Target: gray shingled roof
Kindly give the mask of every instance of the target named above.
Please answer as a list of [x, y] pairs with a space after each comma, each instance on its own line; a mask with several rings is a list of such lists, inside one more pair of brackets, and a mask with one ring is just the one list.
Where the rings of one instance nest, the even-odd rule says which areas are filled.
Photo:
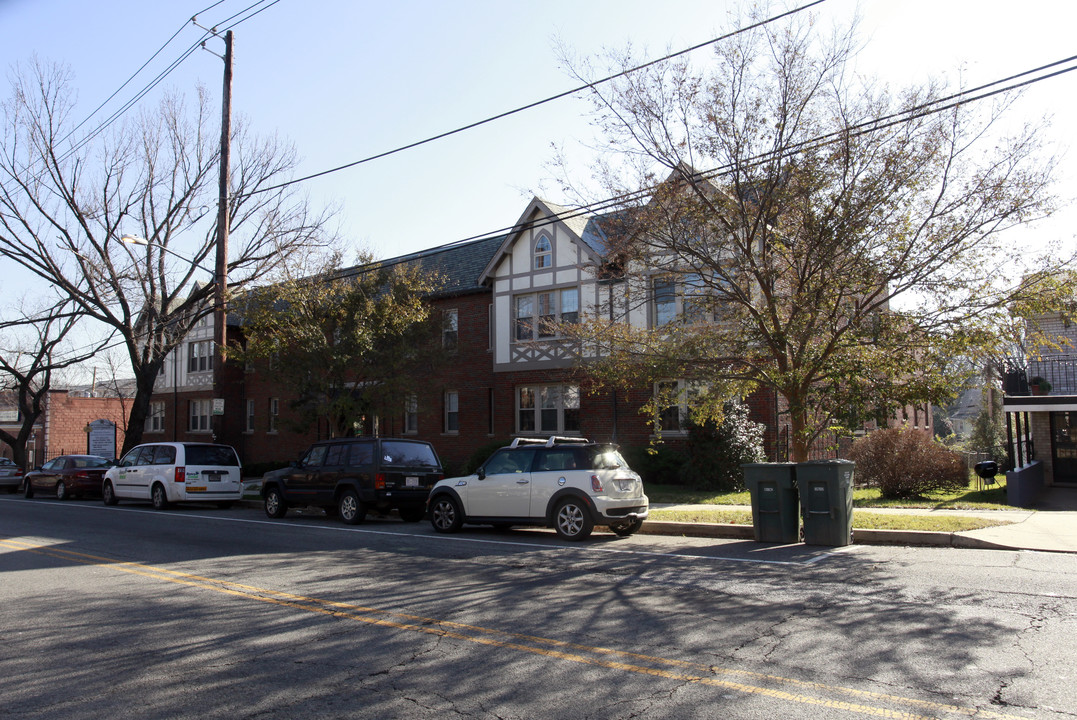
[[485, 291], [486, 288], [477, 282], [484, 268], [505, 240], [505, 236], [495, 236], [426, 250], [407, 255], [384, 259], [370, 265], [357, 266], [343, 270], [340, 275], [358, 274], [371, 267], [386, 267], [398, 264], [416, 265], [425, 272], [436, 272], [444, 281], [444, 285], [433, 296], [438, 297], [465, 294]]

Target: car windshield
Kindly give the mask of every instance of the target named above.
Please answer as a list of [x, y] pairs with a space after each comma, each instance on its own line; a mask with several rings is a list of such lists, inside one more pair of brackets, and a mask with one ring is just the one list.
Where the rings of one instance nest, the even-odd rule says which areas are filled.
[[382, 441], [382, 465], [404, 467], [427, 466], [435, 467], [439, 466], [439, 461], [431, 446], [425, 443], [404, 441]]
[[229, 446], [205, 445], [187, 445], [186, 450], [186, 464], [197, 466], [239, 466], [239, 461], [233, 448]]
[[0, 465], [14, 465], [14, 462], [8, 458], [4, 458], [0, 457]]

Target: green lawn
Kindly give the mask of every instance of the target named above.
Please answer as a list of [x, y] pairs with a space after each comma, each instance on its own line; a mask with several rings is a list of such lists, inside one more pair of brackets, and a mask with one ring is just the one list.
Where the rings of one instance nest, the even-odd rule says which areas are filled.
[[[1005, 503], [1005, 494], [997, 485], [987, 490], [976, 490], [975, 483], [970, 483], [967, 489], [956, 493], [932, 494], [917, 499], [889, 500], [883, 499], [878, 488], [854, 488], [854, 507], [859, 508], [881, 507], [886, 508], [949, 509], [984, 510], [1014, 509]], [[645, 489], [651, 503], [665, 504], [672, 503], [683, 504], [750, 505], [750, 494], [746, 491], [731, 493], [721, 493], [693, 490], [679, 486], [652, 484], [647, 484]]]
[[[854, 488], [853, 528], [870, 529], [918, 530], [954, 532], [1006, 524], [1005, 521], [953, 515], [935, 516], [872, 513], [865, 510], [872, 508], [906, 508], [929, 509], [980, 510], [1012, 509], [1005, 501], [1005, 495], [997, 485], [987, 490], [977, 490], [974, 482], [965, 490], [957, 493], [933, 494], [918, 499], [884, 500], [877, 488]], [[691, 490], [676, 486], [648, 484], [645, 489], [652, 504], [734, 505], [745, 506], [743, 510], [722, 508], [691, 510], [651, 509], [650, 519], [671, 521], [739, 524], [751, 525], [752, 521], [750, 506], [751, 501], [749, 492], [719, 493]]]

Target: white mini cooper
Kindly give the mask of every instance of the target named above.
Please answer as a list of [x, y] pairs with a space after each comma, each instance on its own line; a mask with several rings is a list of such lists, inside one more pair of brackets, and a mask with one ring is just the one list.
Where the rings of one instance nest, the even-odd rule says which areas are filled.
[[631, 470], [615, 445], [590, 442], [582, 438], [551, 437], [547, 439], [516, 438], [509, 446], [497, 450], [473, 475], [442, 480], [433, 487], [427, 502], [433, 528], [439, 532], [455, 532], [464, 524], [487, 524], [505, 528], [515, 525], [538, 525], [552, 527], [566, 540], [582, 540], [590, 535], [595, 525], [606, 525], [617, 535], [626, 536], [638, 531], [648, 514], [648, 503], [640, 476]]

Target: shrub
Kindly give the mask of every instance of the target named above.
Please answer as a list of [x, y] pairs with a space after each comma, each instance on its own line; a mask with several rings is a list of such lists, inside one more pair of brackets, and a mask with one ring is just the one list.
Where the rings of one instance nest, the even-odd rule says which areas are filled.
[[763, 426], [750, 420], [748, 408], [741, 402], [729, 402], [724, 406], [724, 417], [720, 425], [711, 421], [690, 427], [687, 448], [687, 457], [683, 472], [685, 483], [694, 489], [730, 492], [744, 489], [742, 464], [762, 462], [766, 459], [763, 449]]
[[865, 484], [879, 487], [884, 498], [914, 498], [933, 491], [958, 491], [968, 486], [969, 476], [962, 456], [936, 442], [923, 432], [905, 428], [893, 428], [876, 431], [855, 441], [850, 452], [850, 459], [856, 463], [856, 473]]
[[684, 485], [682, 471], [685, 461], [685, 456], [680, 452], [664, 445], [655, 446], [635, 446], [622, 449], [624, 456], [631, 468], [639, 474], [645, 483], [677, 485]]

